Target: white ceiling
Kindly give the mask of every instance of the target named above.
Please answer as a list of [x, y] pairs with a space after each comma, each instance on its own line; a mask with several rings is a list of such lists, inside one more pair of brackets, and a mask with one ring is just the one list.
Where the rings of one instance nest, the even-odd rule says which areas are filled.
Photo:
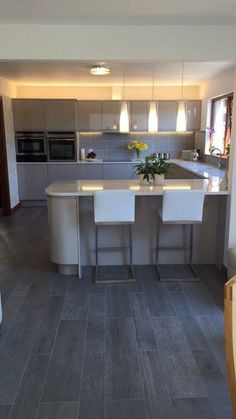
[[166, 0], [118, 0], [56, 0], [0, 0], [0, 23], [37, 23], [48, 24], [52, 23], [59, 24], [85, 24], [89, 23], [94, 24], [169, 24], [236, 24], [236, 4], [235, 0]]
[[[155, 64], [155, 84], [160, 85], [181, 85], [182, 63], [178, 62], [158, 62], [154, 64], [149, 62], [126, 62], [125, 64], [120, 62], [106, 62], [106, 65], [110, 67], [111, 71], [110, 75], [106, 76], [92, 76], [89, 71], [91, 66], [96, 62], [66, 61], [52, 61], [48, 62], [32, 61], [19, 62], [11, 61], [9, 62], [0, 62], [0, 76], [19, 85], [58, 85], [63, 84], [70, 85], [105, 86], [119, 86], [123, 84], [123, 70], [125, 73], [125, 81], [127, 85], [135, 85], [146, 86], [152, 84], [153, 67]], [[188, 62], [184, 64], [184, 85], [199, 85], [219, 73], [232, 66], [232, 63], [226, 62]]]

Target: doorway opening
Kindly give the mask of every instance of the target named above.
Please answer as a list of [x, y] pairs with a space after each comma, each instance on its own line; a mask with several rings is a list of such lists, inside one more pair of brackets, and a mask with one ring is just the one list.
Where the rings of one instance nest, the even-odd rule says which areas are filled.
[[3, 103], [1, 96], [0, 99], [0, 215], [9, 216], [11, 215], [10, 195], [8, 174], [7, 155], [6, 145], [5, 128], [4, 124]]

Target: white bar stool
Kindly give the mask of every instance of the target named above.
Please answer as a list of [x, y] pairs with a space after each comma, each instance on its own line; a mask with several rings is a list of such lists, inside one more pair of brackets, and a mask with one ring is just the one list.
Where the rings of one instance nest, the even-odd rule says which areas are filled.
[[[117, 283], [134, 281], [132, 261], [132, 227], [131, 227], [135, 220], [135, 195], [133, 191], [119, 190], [104, 190], [100, 191], [95, 191], [94, 198], [94, 208], [95, 230], [95, 241], [96, 263], [95, 283]], [[129, 248], [130, 266], [130, 278], [124, 279], [103, 279], [105, 280], [98, 279], [98, 256], [100, 251], [125, 250]], [[129, 225], [129, 246], [98, 247], [98, 227], [102, 225]]]
[[[185, 238], [187, 235], [187, 225], [190, 225], [190, 231], [189, 246], [185, 241], [185, 244], [181, 246], [159, 246], [159, 240], [160, 228], [158, 228], [156, 254], [156, 263], [160, 280], [161, 281], [194, 281], [199, 280], [198, 275], [192, 264], [193, 244], [193, 225], [202, 223], [204, 201], [205, 195], [204, 190], [199, 190], [164, 190], [162, 210], [158, 211], [161, 224], [177, 224], [184, 225], [186, 229]], [[189, 263], [191, 270], [192, 276], [188, 278], [164, 278], [161, 276], [161, 272], [158, 266], [158, 250], [182, 250], [189, 250]]]

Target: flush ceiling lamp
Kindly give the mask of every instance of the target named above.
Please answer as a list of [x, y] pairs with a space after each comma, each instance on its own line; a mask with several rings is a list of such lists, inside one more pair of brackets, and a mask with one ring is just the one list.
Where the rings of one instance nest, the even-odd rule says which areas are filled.
[[155, 97], [155, 90], [154, 92], [155, 86], [155, 64], [153, 64], [152, 84], [152, 101], [150, 102], [148, 120], [148, 132], [157, 132], [158, 130], [158, 122], [157, 105], [154, 99]]
[[99, 64], [101, 65], [97, 65], [93, 66], [90, 70], [90, 73], [93, 75], [102, 76], [111, 74], [110, 73], [110, 68], [107, 67], [103, 64]]
[[184, 67], [184, 63], [182, 63], [182, 74], [181, 93], [181, 99], [179, 102], [178, 107], [178, 111], [176, 125], [176, 131], [179, 132], [185, 132], [187, 127], [186, 108], [186, 103], [183, 99], [183, 85]]
[[125, 66], [124, 64], [123, 71], [123, 100], [121, 105], [120, 120], [120, 132], [124, 133], [128, 133], [129, 131], [129, 122], [128, 105], [126, 100], [125, 102]]

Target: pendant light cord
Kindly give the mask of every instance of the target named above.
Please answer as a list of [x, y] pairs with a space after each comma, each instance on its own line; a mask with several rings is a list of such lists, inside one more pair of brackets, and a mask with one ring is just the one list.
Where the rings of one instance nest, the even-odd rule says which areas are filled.
[[181, 102], [183, 99], [183, 87], [184, 73], [184, 62], [182, 62], [182, 79], [181, 94]]
[[153, 73], [152, 77], [153, 75], [152, 80], [152, 99], [154, 102], [154, 96], [155, 90], [154, 86], [155, 78], [155, 63], [153, 63]]
[[125, 92], [126, 94], [125, 89], [125, 62], [123, 65], [123, 101], [125, 101], [125, 97], [126, 95]]

